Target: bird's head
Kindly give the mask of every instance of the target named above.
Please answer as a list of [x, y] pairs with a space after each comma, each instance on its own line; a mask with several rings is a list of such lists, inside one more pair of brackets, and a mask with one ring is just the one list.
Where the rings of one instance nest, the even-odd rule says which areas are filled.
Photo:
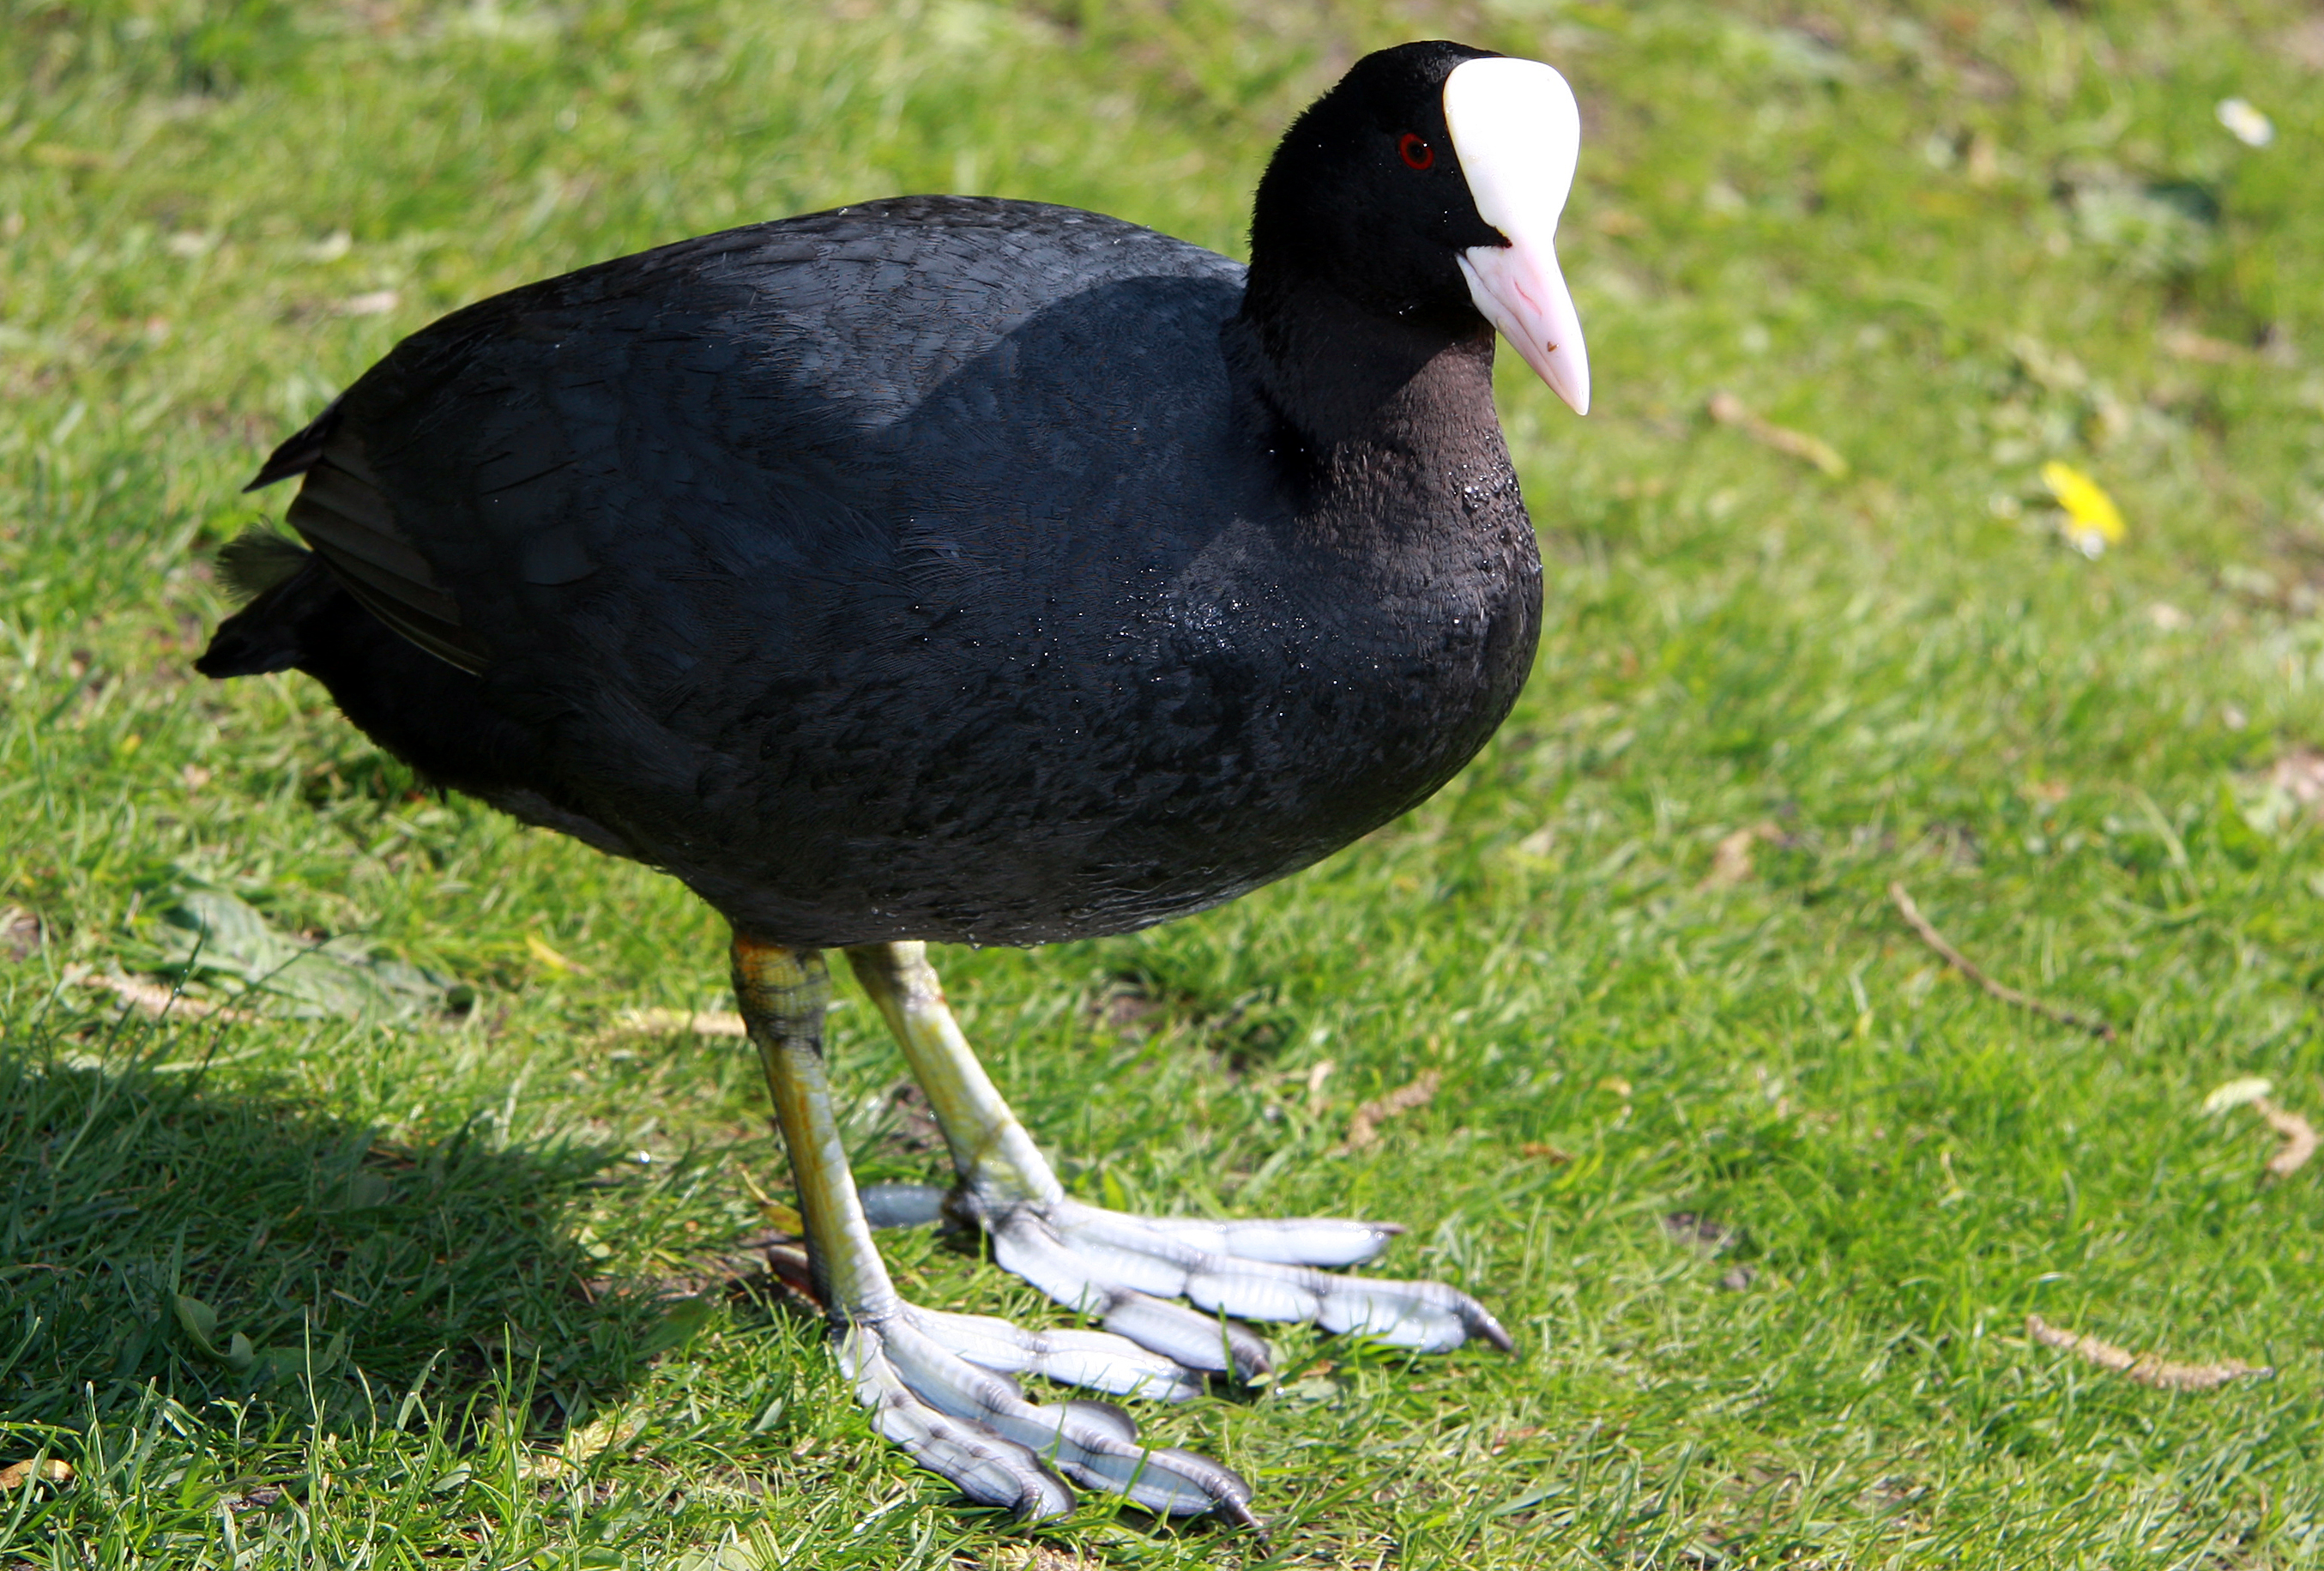
[[1573, 177], [1580, 142], [1579, 113], [1571, 88], [1554, 68], [1439, 41], [1405, 44], [1366, 56], [1290, 126], [1259, 187], [1252, 226], [1253, 273], [1273, 268], [1325, 282], [1365, 310], [1393, 317], [1474, 320], [1481, 315], [1577, 412], [1588, 412], [1589, 369], [1578, 318], [1554, 251], [1554, 232]]

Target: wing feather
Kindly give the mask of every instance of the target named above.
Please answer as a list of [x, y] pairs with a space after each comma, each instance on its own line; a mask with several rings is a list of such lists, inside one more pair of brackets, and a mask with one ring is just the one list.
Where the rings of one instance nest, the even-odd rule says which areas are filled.
[[429, 652], [471, 673], [482, 671], [491, 653], [482, 640], [464, 625], [459, 606], [428, 560], [402, 531], [354, 431], [334, 429], [304, 464], [305, 482], [287, 513], [287, 521], [321, 557], [357, 601], [391, 628]]

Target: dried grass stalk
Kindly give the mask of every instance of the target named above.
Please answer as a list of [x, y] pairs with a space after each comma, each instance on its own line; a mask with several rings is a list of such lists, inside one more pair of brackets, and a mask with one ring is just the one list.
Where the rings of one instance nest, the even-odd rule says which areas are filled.
[[615, 1032], [639, 1034], [691, 1034], [703, 1037], [742, 1038], [748, 1034], [742, 1016], [736, 1012], [711, 1011], [694, 1012], [664, 1008], [638, 1008], [622, 1011], [613, 1028]]
[[1849, 470], [1849, 463], [1831, 445], [1811, 434], [1772, 424], [1748, 408], [1735, 395], [1722, 391], [1713, 393], [1708, 401], [1707, 411], [1715, 421], [1736, 429], [1756, 442], [1806, 462], [1835, 479], [1846, 476]]
[[1993, 997], [2109, 1041], [2116, 1039], [2116, 1029], [2107, 1021], [2032, 997], [1992, 978], [1948, 941], [1922, 912], [1900, 882], [1890, 883], [1888, 893], [1903, 918], [1925, 944]]
[[2153, 1353], [2137, 1354], [2092, 1336], [2050, 1326], [2038, 1315], [2027, 1316], [2027, 1334], [2044, 1345], [2070, 1352], [2085, 1361], [2155, 1389], [2189, 1391], [2209, 1390], [2242, 1377], [2273, 1375], [2273, 1369], [2231, 1359], [2204, 1363], [2186, 1363], [2168, 1360]]
[[2264, 1096], [2255, 1100], [2253, 1104], [2283, 1141], [2266, 1164], [2266, 1170], [2273, 1178], [2286, 1178], [2303, 1166], [2315, 1155], [2319, 1142], [2318, 1133], [2306, 1119], [2280, 1107]]

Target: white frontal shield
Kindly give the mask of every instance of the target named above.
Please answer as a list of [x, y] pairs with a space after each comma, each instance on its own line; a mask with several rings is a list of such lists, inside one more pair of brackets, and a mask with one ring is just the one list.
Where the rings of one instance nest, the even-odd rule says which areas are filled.
[[1554, 254], [1554, 236], [1575, 172], [1580, 140], [1579, 109], [1565, 79], [1544, 63], [1499, 57], [1467, 60], [1450, 72], [1442, 92], [1445, 118], [1477, 212], [1508, 241], [1507, 245], [1471, 247], [1459, 262], [1479, 310], [1505, 336], [1522, 358], [1578, 413], [1587, 414], [1590, 400], [1589, 367], [1579, 320]]

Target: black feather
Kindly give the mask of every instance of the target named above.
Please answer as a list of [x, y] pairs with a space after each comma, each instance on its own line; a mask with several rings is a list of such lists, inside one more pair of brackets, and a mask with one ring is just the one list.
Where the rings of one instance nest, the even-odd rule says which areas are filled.
[[255, 477], [244, 488], [245, 493], [259, 490], [311, 468], [320, 457], [326, 443], [337, 424], [344, 394], [341, 399], [335, 399], [308, 425], [279, 446], [271, 455]]
[[264, 528], [253, 528], [229, 542], [218, 550], [217, 564], [236, 603], [249, 603], [294, 576], [312, 554], [296, 542]]

